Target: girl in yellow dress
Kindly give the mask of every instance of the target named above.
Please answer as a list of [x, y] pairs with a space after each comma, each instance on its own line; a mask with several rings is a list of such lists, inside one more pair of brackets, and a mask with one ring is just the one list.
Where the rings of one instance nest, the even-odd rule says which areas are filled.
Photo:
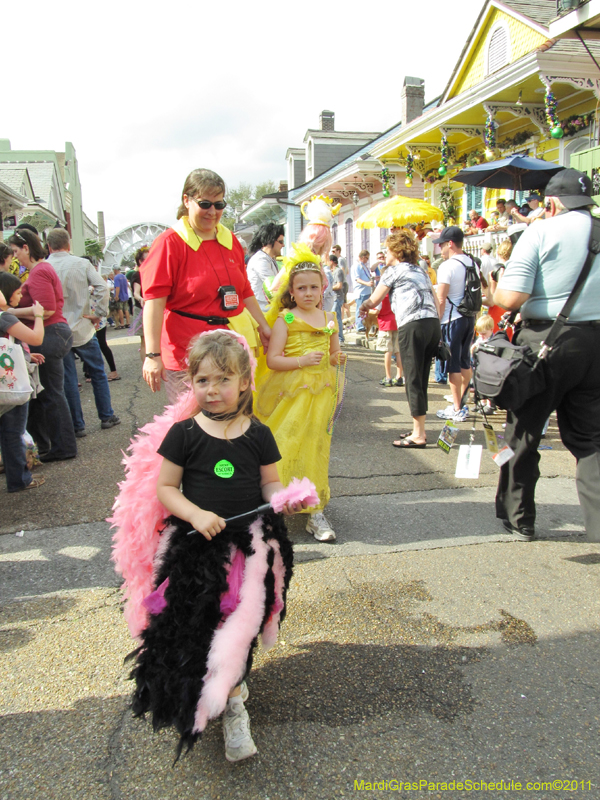
[[278, 301], [279, 313], [273, 325], [267, 356], [268, 371], [257, 392], [256, 415], [272, 430], [282, 455], [278, 467], [284, 486], [294, 477], [308, 477], [316, 486], [320, 500], [319, 506], [312, 512], [306, 528], [319, 541], [335, 541], [335, 533], [322, 512], [330, 498], [328, 475], [331, 436], [326, 430], [336, 401], [336, 366], [345, 362], [346, 356], [341, 351], [335, 314], [323, 311], [319, 306], [322, 298], [323, 280], [318, 258], [307, 249], [307, 258], [291, 267], [288, 281]]

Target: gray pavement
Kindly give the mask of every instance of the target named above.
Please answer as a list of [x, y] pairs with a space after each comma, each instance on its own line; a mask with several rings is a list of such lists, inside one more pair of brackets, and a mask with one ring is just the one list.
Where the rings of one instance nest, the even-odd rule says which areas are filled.
[[[7, 496], [0, 478], [0, 592], [0, 800], [71, 798], [324, 798], [366, 796], [418, 797], [571, 798], [600, 796], [598, 717], [600, 545], [586, 543], [573, 478], [575, 468], [552, 423], [541, 460], [542, 477], [538, 490], [538, 541], [519, 544], [503, 533], [492, 513], [497, 468], [485, 452], [478, 481], [455, 479], [456, 452], [446, 455], [432, 445], [423, 451], [397, 452], [390, 443], [397, 433], [410, 427], [404, 390], [379, 388], [383, 356], [358, 348], [351, 350], [347, 399], [334, 434], [331, 467], [332, 500], [327, 513], [339, 535], [336, 545], [318, 544], [304, 532], [301, 516], [290, 520], [297, 564], [290, 594], [288, 615], [274, 650], [258, 656], [250, 680], [249, 710], [259, 756], [235, 766], [224, 759], [220, 723], [212, 722], [201, 744], [171, 769], [176, 737], [172, 730], [153, 733], [149, 721], [133, 720], [128, 709], [129, 685], [123, 659], [133, 647], [120, 612], [119, 581], [110, 564], [110, 530], [106, 521], [122, 471], [120, 459], [132, 433], [160, 410], [162, 397], [150, 395], [140, 380], [137, 343], [110, 336], [122, 381], [111, 384], [115, 410], [124, 423], [108, 432], [99, 430], [89, 384], [81, 387], [88, 430], [76, 461], [42, 467], [48, 482], [38, 490]], [[443, 387], [431, 386], [430, 410], [443, 406]], [[426, 428], [432, 444], [441, 427], [431, 414]], [[418, 784], [419, 788], [397, 790], [396, 780]], [[467, 443], [471, 425], [462, 425], [459, 442]], [[473, 784], [450, 791], [451, 781]], [[493, 425], [501, 433], [501, 416]]]

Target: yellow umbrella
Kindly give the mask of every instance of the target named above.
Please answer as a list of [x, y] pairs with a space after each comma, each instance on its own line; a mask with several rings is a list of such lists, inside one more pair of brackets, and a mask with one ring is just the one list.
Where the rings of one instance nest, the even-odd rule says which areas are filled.
[[382, 228], [401, 227], [409, 223], [429, 222], [433, 220], [443, 221], [443, 212], [426, 201], [397, 195], [381, 202], [360, 216], [356, 223], [356, 228], [372, 228], [377, 227]]

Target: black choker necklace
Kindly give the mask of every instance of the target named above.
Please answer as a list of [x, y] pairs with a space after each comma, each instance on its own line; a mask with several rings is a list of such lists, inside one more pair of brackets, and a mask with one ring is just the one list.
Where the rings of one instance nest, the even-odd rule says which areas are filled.
[[214, 413], [204, 409], [201, 409], [201, 413], [210, 419], [218, 421], [227, 421], [233, 419], [239, 415], [239, 410], [229, 413]]

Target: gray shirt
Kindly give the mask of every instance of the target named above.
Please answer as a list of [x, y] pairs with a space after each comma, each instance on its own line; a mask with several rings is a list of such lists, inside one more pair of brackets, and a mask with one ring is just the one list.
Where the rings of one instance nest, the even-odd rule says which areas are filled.
[[269, 301], [265, 296], [263, 284], [268, 278], [273, 277], [278, 274], [278, 268], [275, 260], [262, 250], [259, 250], [249, 259], [247, 267], [247, 276], [254, 294], [262, 311], [265, 312], [269, 307]]
[[92, 294], [95, 304], [95, 312], [98, 317], [106, 316], [108, 312], [109, 288], [88, 260], [70, 254], [65, 251], [58, 251], [49, 255], [47, 260], [53, 267], [57, 273], [63, 287], [64, 301], [63, 313], [73, 333], [73, 347], [82, 346], [92, 339], [96, 330], [90, 319], [84, 319], [84, 315], [90, 315], [90, 295], [89, 286], [93, 287]]
[[[517, 242], [498, 287], [503, 289], [532, 295], [521, 308], [522, 319], [553, 320], [561, 310], [571, 291], [587, 257], [591, 223], [591, 216], [586, 212], [573, 211], [539, 221], [527, 228]], [[600, 320], [600, 255], [597, 255], [587, 280], [570, 316], [570, 321]]]

